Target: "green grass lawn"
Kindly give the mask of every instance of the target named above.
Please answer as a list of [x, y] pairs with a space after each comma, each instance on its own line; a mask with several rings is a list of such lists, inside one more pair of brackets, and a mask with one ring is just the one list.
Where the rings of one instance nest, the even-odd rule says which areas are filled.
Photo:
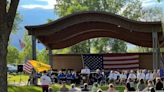
[[20, 82], [20, 78], [21, 78], [21, 82], [27, 82], [29, 77], [28, 75], [23, 75], [25, 74], [19, 75], [14, 75], [8, 74], [8, 83]]
[[[8, 92], [23, 92], [21, 91], [26, 92], [42, 92], [42, 91], [41, 87], [35, 86], [9, 86], [8, 88]], [[53, 90], [53, 92], [55, 92], [59, 91], [59, 90], [61, 87], [62, 86], [58, 84], [56, 85], [51, 86]], [[123, 92], [124, 88], [123, 86], [117, 86], [116, 88], [119, 92]], [[108, 86], [104, 86], [100, 87], [102, 90], [106, 91], [108, 88]], [[70, 86], [66, 86], [69, 88], [70, 88]]]
[[[8, 92], [23, 92], [21, 91], [26, 92], [42, 92], [42, 91], [41, 87], [37, 86], [8, 86]], [[11, 84], [9, 83], [13, 83], [16, 82], [14, 83], [18, 82], [16, 83], [20, 82], [20, 75], [8, 75], [8, 83]], [[56, 84], [51, 86], [53, 90], [53, 92], [55, 92], [60, 91], [58, 90], [62, 87], [60, 86], [62, 85]], [[22, 82], [27, 82], [29, 77], [28, 75], [21, 75]], [[116, 90], [120, 91], [118, 92], [123, 92], [124, 88], [123, 86], [116, 86]], [[105, 91], [108, 89], [108, 86], [101, 86], [100, 88]], [[69, 87], [71, 86], [67, 85], [68, 88], [71, 88]]]
[[[8, 92], [23, 92], [21, 91], [26, 92], [42, 92], [42, 91], [41, 87], [37, 86], [8, 86]], [[59, 91], [59, 90], [61, 87], [61, 85], [57, 84], [56, 85], [52, 85], [51, 87], [53, 90], [53, 92], [55, 92]], [[71, 87], [67, 85], [68, 89], [69, 88]]]
[[32, 86], [8, 86], [8, 92], [42, 92], [42, 91], [40, 87]]

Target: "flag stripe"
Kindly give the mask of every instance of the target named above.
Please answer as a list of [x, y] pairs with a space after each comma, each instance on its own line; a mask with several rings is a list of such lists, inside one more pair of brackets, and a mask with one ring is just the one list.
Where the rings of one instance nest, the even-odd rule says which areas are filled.
[[109, 65], [105, 65], [104, 68], [128, 68], [135, 67], [139, 67], [139, 64], [135, 64], [131, 65], [113, 65], [115, 66]]
[[134, 60], [138, 60], [138, 58], [134, 58], [124, 59], [109, 59], [103, 58], [103, 60], [108, 61], [108, 60], [111, 61], [117, 61], [115, 62], [119, 61], [123, 61]]
[[33, 67], [29, 61], [27, 61], [25, 65], [23, 67], [24, 72], [29, 73], [31, 73]]
[[139, 63], [139, 60], [129, 60], [127, 61], [104, 61], [104, 64], [128, 64], [135, 63]]
[[121, 60], [119, 59], [124, 60], [127, 59], [125, 60], [129, 59], [128, 60], [130, 59], [135, 59], [140, 57], [137, 55], [133, 55], [135, 56], [118, 56], [110, 57], [112, 56], [108, 57], [105, 57], [102, 59], [107, 60]]
[[[129, 70], [130, 68], [130, 70], [134, 69], [135, 70], [140, 68], [138, 67], [133, 67], [129, 68], [112, 68], [112, 70]], [[106, 68], [106, 69], [103, 70], [109, 71], [110, 70]]]
[[104, 69], [138, 69], [139, 67], [139, 55], [135, 55], [121, 54], [115, 55], [117, 54], [113, 55], [104, 55], [103, 59], [103, 63]]
[[87, 66], [92, 70], [94, 70], [104, 68], [105, 70], [109, 69], [107, 70], [112, 69], [138, 69], [139, 67], [139, 55], [134, 54], [130, 55], [132, 54], [113, 54], [115, 55], [111, 54], [112, 55], [107, 54], [103, 55], [99, 54], [84, 54], [83, 56], [82, 54], [83, 61], [85, 66]]
[[108, 65], [113, 66], [118, 65], [122, 66], [123, 65], [130, 65], [139, 64], [137, 63], [126, 63], [122, 64], [103, 64], [107, 66]]

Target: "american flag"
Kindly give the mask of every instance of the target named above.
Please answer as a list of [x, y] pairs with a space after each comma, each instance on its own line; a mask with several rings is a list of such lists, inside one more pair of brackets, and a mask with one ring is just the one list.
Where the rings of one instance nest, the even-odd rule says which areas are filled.
[[84, 66], [86, 66], [91, 70], [102, 69], [103, 65], [102, 67], [103, 63], [103, 56], [102, 55], [94, 54], [86, 54], [82, 55]]
[[25, 46], [25, 43], [21, 40], [19, 40], [19, 43], [22, 50]]
[[108, 54], [104, 54], [103, 57], [103, 65], [105, 70], [108, 69], [139, 69], [139, 55], [135, 54], [110, 54], [112, 55]]
[[83, 56], [82, 54], [84, 65], [85, 67], [86, 65], [89, 69], [94, 70], [98, 69], [102, 69], [102, 68], [106, 70], [124, 69], [138, 69], [139, 67], [139, 55], [133, 54], [103, 54], [105, 55], [97, 54], [84, 54]]
[[27, 73], [31, 73], [33, 68], [33, 67], [29, 61], [27, 61], [23, 67], [23, 71]]

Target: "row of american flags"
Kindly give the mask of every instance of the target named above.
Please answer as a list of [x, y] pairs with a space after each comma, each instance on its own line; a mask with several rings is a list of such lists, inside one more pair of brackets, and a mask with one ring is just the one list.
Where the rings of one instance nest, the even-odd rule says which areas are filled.
[[[115, 54], [117, 55], [113, 54], [112, 55], [110, 54], [83, 54], [81, 55], [84, 66], [88, 66], [87, 67], [92, 70], [100, 69], [109, 70], [124, 69], [139, 69], [139, 55], [135, 54]], [[34, 67], [28, 62], [28, 59], [25, 65], [24, 64], [23, 70], [28, 73], [31, 73], [31, 71]]]

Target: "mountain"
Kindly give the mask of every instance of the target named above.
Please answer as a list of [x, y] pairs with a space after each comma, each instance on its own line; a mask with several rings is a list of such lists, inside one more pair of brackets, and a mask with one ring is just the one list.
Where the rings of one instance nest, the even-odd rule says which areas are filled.
[[[20, 14], [22, 18], [22, 21], [19, 25], [20, 29], [18, 30], [17, 34], [12, 34], [10, 38], [11, 40], [11, 45], [15, 46], [16, 47], [20, 50], [19, 41], [19, 39], [22, 39], [25, 30], [24, 26], [31, 25], [38, 25], [42, 24], [47, 23], [47, 20], [50, 19], [54, 20], [58, 18], [57, 14], [55, 13], [53, 9], [38, 9], [40, 8], [31, 9], [19, 8], [18, 11]], [[44, 47], [42, 44], [38, 44], [37, 42], [37, 48], [40, 50], [44, 48]]]

